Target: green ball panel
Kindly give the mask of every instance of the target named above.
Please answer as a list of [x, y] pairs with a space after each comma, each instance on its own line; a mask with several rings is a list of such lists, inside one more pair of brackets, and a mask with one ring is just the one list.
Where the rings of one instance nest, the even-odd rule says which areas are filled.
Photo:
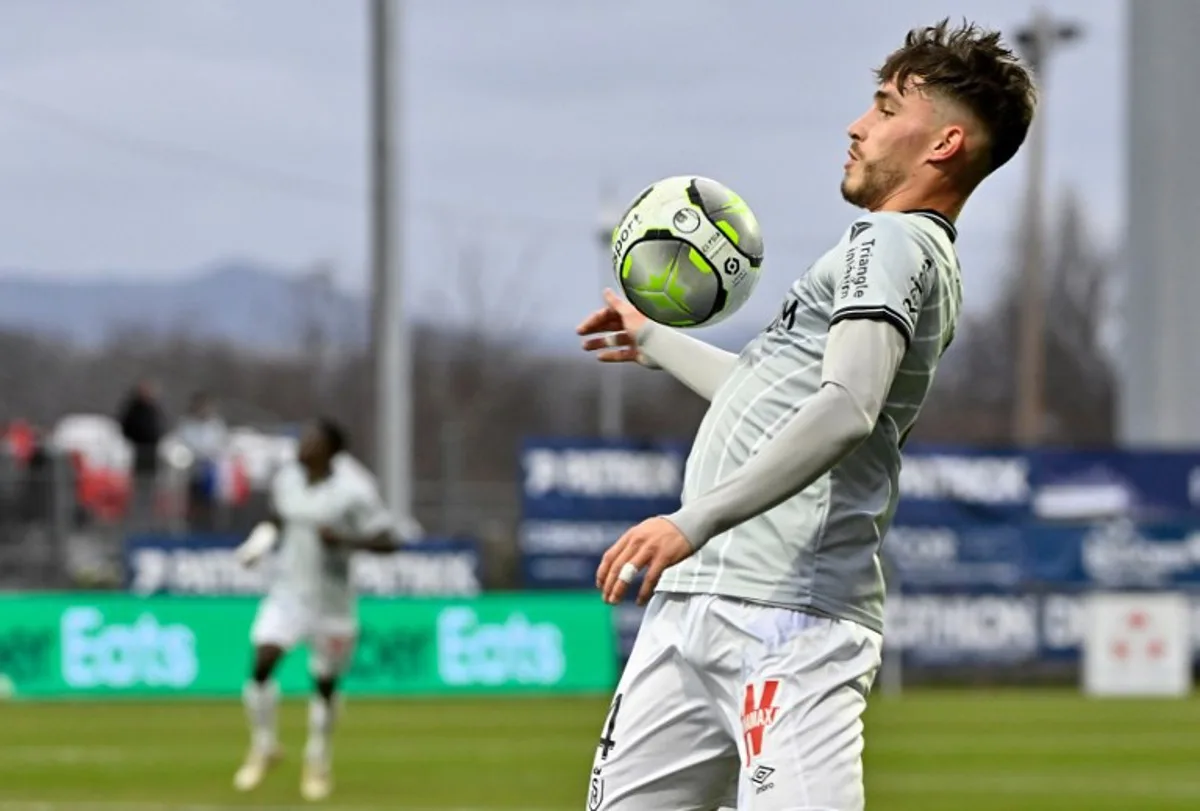
[[721, 278], [706, 260], [687, 243], [670, 238], [645, 240], [635, 243], [627, 252], [620, 272], [622, 285], [631, 303], [654, 321], [677, 326], [696, 325], [707, 321], [712, 315], [721, 290]]

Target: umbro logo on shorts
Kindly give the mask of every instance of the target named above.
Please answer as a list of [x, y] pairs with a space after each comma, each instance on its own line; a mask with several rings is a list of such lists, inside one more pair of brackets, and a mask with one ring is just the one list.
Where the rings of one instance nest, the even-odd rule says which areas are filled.
[[755, 794], [761, 794], [774, 788], [774, 783], [769, 781], [775, 770], [776, 769], [763, 765], [759, 765], [754, 770], [750, 778], [751, 782], [757, 786], [755, 790]]

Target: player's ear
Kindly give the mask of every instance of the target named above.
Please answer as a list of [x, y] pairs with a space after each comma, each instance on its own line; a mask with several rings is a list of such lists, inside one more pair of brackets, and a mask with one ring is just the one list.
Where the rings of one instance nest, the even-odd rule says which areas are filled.
[[930, 149], [929, 160], [935, 163], [941, 163], [965, 154], [967, 134], [965, 128], [959, 124], [947, 124], [939, 130]]

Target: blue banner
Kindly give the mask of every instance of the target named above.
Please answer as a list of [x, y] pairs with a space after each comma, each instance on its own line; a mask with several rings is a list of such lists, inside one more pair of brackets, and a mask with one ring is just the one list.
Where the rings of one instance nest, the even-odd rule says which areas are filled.
[[[1200, 452], [1035, 451], [985, 450], [956, 447], [911, 446], [905, 450], [897, 515], [883, 546], [891, 585], [904, 593], [891, 599], [888, 644], [901, 646], [914, 661], [952, 663], [1074, 659], [1079, 645], [1078, 614], [1084, 592], [1097, 589], [1179, 589], [1200, 594]], [[625, 530], [645, 518], [677, 509], [688, 448], [685, 443], [647, 443], [585, 439], [534, 439], [521, 448], [522, 520], [519, 531], [522, 581], [527, 588], [592, 589], [600, 556]], [[642, 611], [629, 604], [615, 614], [622, 656], [628, 656]]]
[[[1186, 526], [1200, 521], [1200, 452], [1135, 452], [1043, 450], [1027, 452], [925, 446], [906, 450], [900, 478], [901, 497], [895, 518], [895, 526], [974, 527], [959, 539], [979, 555], [988, 546], [994, 561], [1005, 547], [1016, 552], [1014, 536], [1032, 527], [1077, 526], [1123, 518], [1143, 524]], [[630, 526], [650, 516], [673, 511], [678, 505], [688, 446], [678, 442], [646, 443], [585, 439], [527, 440], [520, 455], [522, 476], [520, 544], [527, 587], [570, 587], [574, 578], [580, 587], [590, 586], [591, 578], [580, 575]], [[1012, 579], [1012, 571], [993, 574]]]
[[[923, 592], [889, 595], [886, 605], [885, 648], [903, 653], [905, 664], [928, 667], [962, 667], [1047, 662], [1073, 664], [1079, 660], [1086, 627], [1085, 590], [1059, 590], [1046, 593], [962, 588], [949, 592]], [[628, 660], [644, 610], [631, 603], [619, 606], [614, 613], [620, 662]], [[1200, 665], [1200, 589], [1192, 593], [1192, 631], [1197, 661]]]
[[957, 448], [905, 450], [900, 475], [900, 499], [895, 520], [919, 523], [1005, 523], [1024, 520], [1029, 516], [1032, 496], [1031, 459], [1017, 452], [978, 450]]
[[999, 589], [1108, 588], [1142, 589], [1200, 588], [1200, 523], [1188, 525], [1137, 524], [1123, 520], [1081, 525], [895, 525], [882, 544], [892, 586], [904, 589], [965, 589], [990, 587]]
[[626, 440], [560, 439], [527, 439], [521, 452], [522, 512], [524, 520], [608, 521], [641, 519], [662, 511], [670, 511], [678, 507], [688, 446], [678, 442], [638, 442]]
[[1086, 451], [1045, 449], [1029, 452], [926, 446], [906, 449], [900, 479], [901, 498], [896, 517], [899, 522], [943, 523], [1074, 522], [1124, 517], [1132, 520], [1163, 522], [1200, 520], [1200, 451]]
[[[1078, 663], [1086, 629], [1086, 593], [1082, 591], [1058, 591], [1047, 593], [1000, 593], [961, 591], [957, 593], [929, 593], [893, 595], [888, 598], [884, 643], [886, 650], [900, 651], [907, 665], [930, 667], [996, 666], [1040, 662]], [[1200, 664], [1200, 592], [1191, 594], [1192, 618], [1190, 625], [1196, 659]]]
[[[649, 517], [678, 509], [688, 448], [687, 443], [589, 439], [528, 439], [521, 451], [522, 519], [518, 534], [523, 585], [533, 589], [595, 589], [595, 572], [604, 552], [629, 528]], [[622, 662], [629, 656], [643, 610], [630, 602], [614, 610], [619, 656]]]
[[[274, 570], [274, 560], [268, 559], [251, 568], [244, 568], [232, 554], [243, 538], [229, 535], [186, 534], [182, 535], [138, 535], [129, 537], [125, 543], [125, 572], [127, 589], [138, 594], [171, 594], [216, 595], [259, 594], [264, 591]], [[428, 540], [406, 545], [392, 554], [357, 553], [352, 560], [352, 580], [359, 594], [381, 596], [421, 595], [438, 596], [473, 596], [481, 592], [479, 552], [473, 542], [462, 540]]]
[[1075, 525], [1028, 524], [1008, 526], [982, 524], [895, 526], [884, 541], [890, 588], [885, 645], [902, 651], [907, 664], [936, 667], [1078, 661], [1085, 627], [1084, 602], [1087, 594], [1102, 591], [1177, 591], [1192, 595], [1197, 658], [1200, 662], [1200, 524], [1139, 524], [1124, 520]]
[[523, 585], [537, 589], [593, 588], [596, 568], [603, 553], [630, 527], [654, 515], [673, 512], [679, 504], [687, 446], [677, 442], [647, 442], [552, 438], [527, 440], [521, 452], [522, 518], [519, 533]]
[[[1087, 591], [1026, 592], [960, 589], [952, 592], [920, 592], [888, 596], [884, 647], [902, 652], [907, 665], [953, 667], [1049, 662], [1077, 663], [1086, 627], [1085, 602]], [[617, 607], [614, 613], [619, 660], [624, 663], [630, 655], [644, 610], [631, 602]], [[1200, 665], [1200, 591], [1192, 593], [1193, 620], [1191, 624], [1197, 661]]]

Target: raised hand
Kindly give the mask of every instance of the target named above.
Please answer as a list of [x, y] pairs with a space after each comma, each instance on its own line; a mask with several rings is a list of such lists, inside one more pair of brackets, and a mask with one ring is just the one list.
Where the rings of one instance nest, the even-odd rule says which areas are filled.
[[619, 297], [610, 289], [605, 289], [604, 294], [606, 306], [590, 314], [577, 328], [577, 334], [585, 337], [581, 347], [586, 351], [594, 351], [598, 360], [602, 362], [637, 362], [647, 366], [654, 366], [639, 351], [636, 344], [637, 333], [648, 322], [648, 318], [629, 303]]

